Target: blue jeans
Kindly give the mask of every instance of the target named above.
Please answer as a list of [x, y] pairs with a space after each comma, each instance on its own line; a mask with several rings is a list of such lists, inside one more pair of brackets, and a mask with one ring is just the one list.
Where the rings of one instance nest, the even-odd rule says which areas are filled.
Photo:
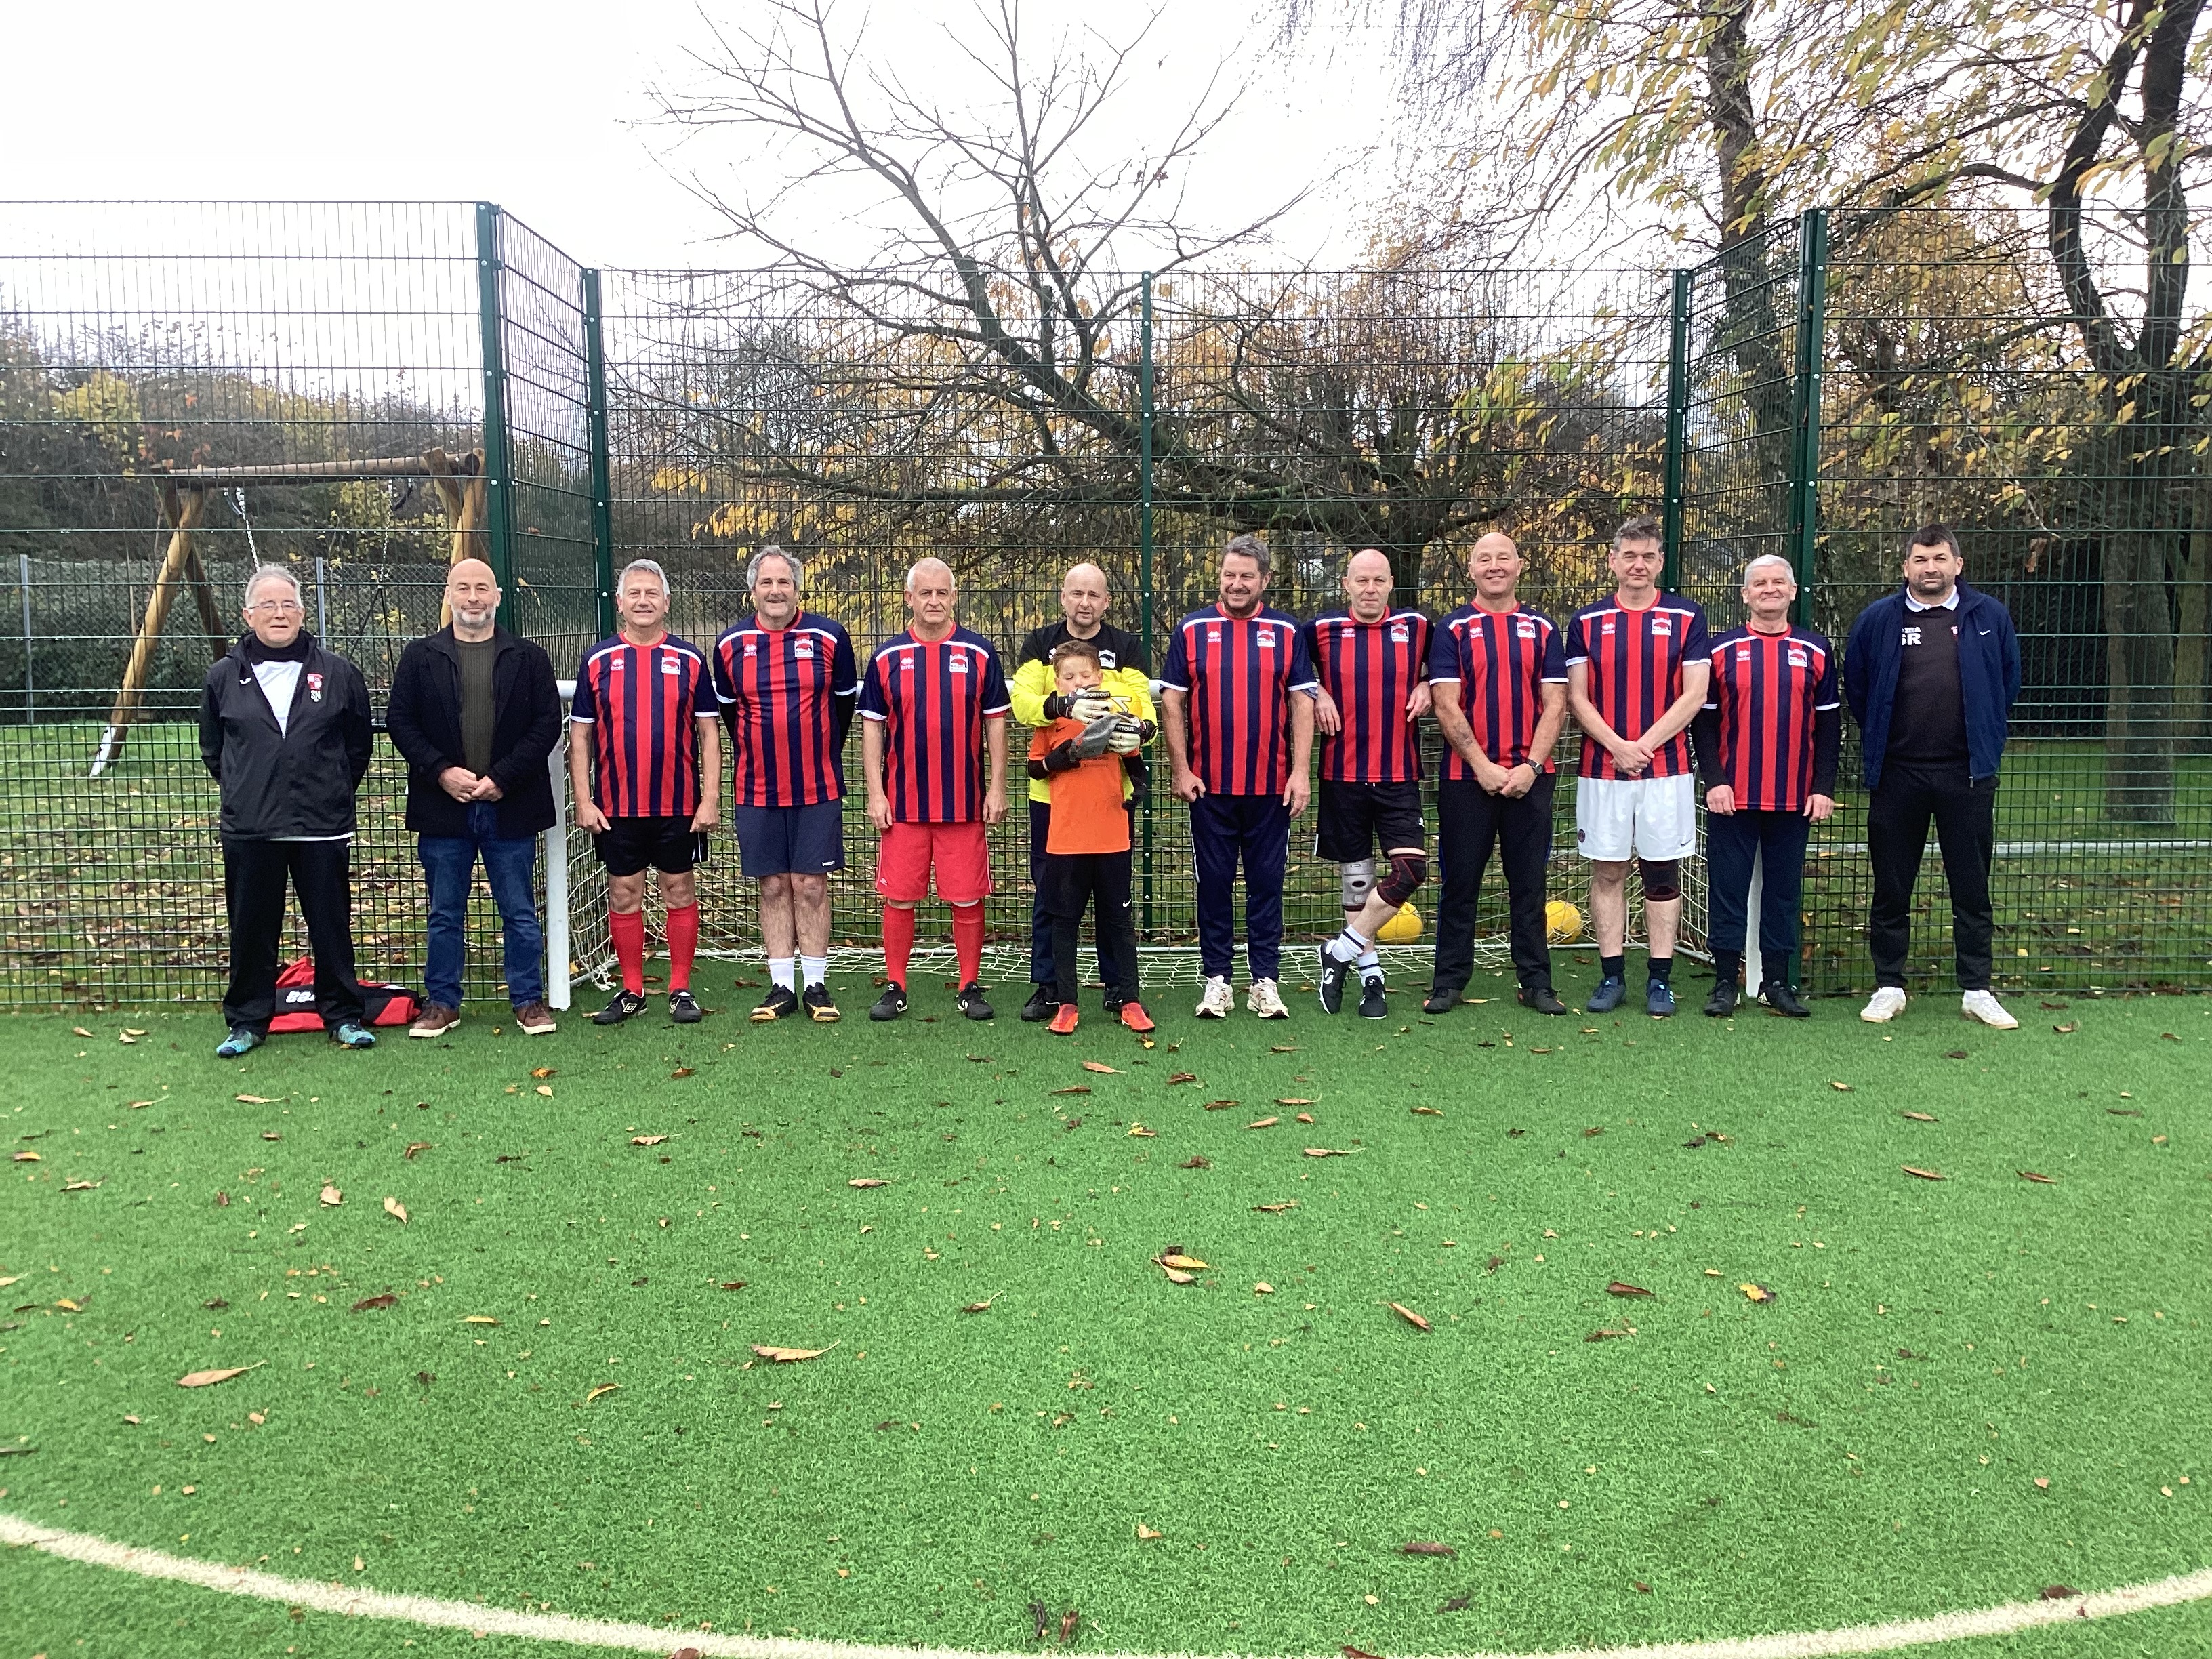
[[506, 976], [511, 1003], [517, 1009], [544, 1000], [544, 933], [535, 904], [534, 879], [538, 837], [502, 838], [496, 834], [496, 805], [481, 801], [469, 804], [466, 836], [419, 836], [419, 856], [426, 874], [429, 902], [424, 979], [427, 1001], [457, 1009], [460, 1008], [467, 903], [479, 854], [502, 921]]

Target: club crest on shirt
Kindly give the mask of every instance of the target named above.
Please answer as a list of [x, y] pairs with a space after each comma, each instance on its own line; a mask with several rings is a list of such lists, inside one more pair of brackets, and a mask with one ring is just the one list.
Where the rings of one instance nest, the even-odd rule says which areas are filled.
[[1276, 644], [1275, 630], [1272, 629], [1262, 629], [1257, 634], [1255, 643], [1261, 648], [1273, 648]]
[[1102, 670], [1105, 672], [1113, 672], [1117, 666], [1116, 655], [1111, 649], [1102, 647], [1099, 652], [1099, 658]]
[[796, 659], [812, 659], [816, 653], [815, 647], [811, 641], [800, 641], [794, 643], [794, 655]]
[[1650, 632], [1655, 635], [1662, 635], [1671, 636], [1672, 629], [1671, 618], [1664, 617], [1655, 617], [1650, 625]]
[[1532, 620], [1523, 619], [1517, 623], [1516, 631], [1518, 637], [1524, 639], [1533, 639], [1537, 637], [1537, 627]]
[[660, 671], [664, 675], [673, 676], [680, 675], [681, 666], [678, 659], [672, 656], [660, 659]]
[[309, 672], [306, 677], [311, 701], [319, 703], [323, 697], [325, 678], [321, 672]]
[[969, 672], [969, 665], [968, 657], [963, 653], [957, 653], [951, 656], [948, 662], [948, 667], [951, 672], [964, 674]]
[[1792, 668], [1803, 668], [1809, 666], [1809, 659], [1803, 648], [1793, 647], [1789, 653], [1789, 663]]
[[1400, 623], [1392, 624], [1389, 635], [1390, 641], [1394, 643], [1407, 643], [1410, 638], [1408, 629], [1405, 623]]

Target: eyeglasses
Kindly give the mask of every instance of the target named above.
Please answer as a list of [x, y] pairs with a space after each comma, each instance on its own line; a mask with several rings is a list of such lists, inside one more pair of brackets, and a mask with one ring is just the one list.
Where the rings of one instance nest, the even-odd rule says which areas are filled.
[[304, 612], [304, 605], [297, 599], [258, 601], [245, 607], [248, 612], [283, 614]]

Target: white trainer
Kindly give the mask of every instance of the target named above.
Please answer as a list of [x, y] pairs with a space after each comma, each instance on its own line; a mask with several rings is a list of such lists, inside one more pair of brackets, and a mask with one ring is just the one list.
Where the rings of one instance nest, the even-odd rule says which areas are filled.
[[2019, 1020], [2002, 1006], [1992, 992], [1986, 990], [1964, 992], [1961, 1003], [1961, 1015], [1997, 1030], [2018, 1029]]
[[1905, 1007], [1907, 1000], [1906, 994], [1901, 988], [1883, 987], [1877, 989], [1862, 1012], [1860, 1018], [1869, 1023], [1888, 1023]]
[[1202, 994], [1195, 1011], [1198, 1018], [1218, 1019], [1226, 1018], [1232, 1011], [1234, 1005], [1233, 991], [1229, 979], [1224, 976], [1212, 976], [1206, 981]]
[[1289, 1010], [1280, 996], [1277, 981], [1270, 978], [1260, 978], [1253, 981], [1248, 992], [1246, 1006], [1249, 1012], [1264, 1019], [1287, 1019]]

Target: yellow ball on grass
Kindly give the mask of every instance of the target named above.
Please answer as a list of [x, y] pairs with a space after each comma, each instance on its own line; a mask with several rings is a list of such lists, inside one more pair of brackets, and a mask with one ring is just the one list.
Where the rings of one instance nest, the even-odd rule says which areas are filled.
[[1409, 902], [1401, 906], [1392, 917], [1382, 925], [1376, 935], [1378, 943], [1395, 945], [1409, 944], [1419, 940], [1423, 932], [1422, 918], [1418, 909]]
[[1554, 899], [1547, 902], [1546, 912], [1548, 940], [1554, 945], [1563, 945], [1582, 938], [1584, 924], [1583, 914], [1573, 904], [1565, 900]]

